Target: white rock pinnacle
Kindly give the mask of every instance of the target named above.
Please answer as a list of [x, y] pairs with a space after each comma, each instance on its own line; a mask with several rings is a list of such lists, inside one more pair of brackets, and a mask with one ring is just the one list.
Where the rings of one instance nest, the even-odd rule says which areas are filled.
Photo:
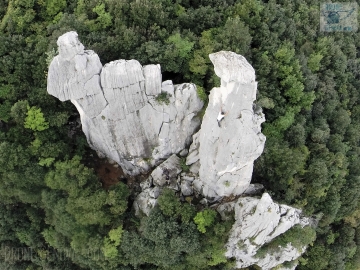
[[212, 89], [209, 98], [209, 103], [202, 122], [200, 131], [194, 137], [194, 142], [198, 146], [191, 146], [187, 162], [188, 166], [198, 161], [200, 163], [199, 178], [197, 185], [201, 187], [199, 191], [205, 196], [214, 198], [242, 194], [249, 186], [252, 174], [254, 160], [260, 156], [263, 150], [266, 138], [261, 132], [260, 124], [266, 120], [262, 112], [254, 113], [253, 104], [256, 98], [257, 84], [255, 80], [255, 71], [243, 56], [230, 52], [223, 51], [209, 55], [214, 65], [216, 74], [221, 78], [221, 87]]

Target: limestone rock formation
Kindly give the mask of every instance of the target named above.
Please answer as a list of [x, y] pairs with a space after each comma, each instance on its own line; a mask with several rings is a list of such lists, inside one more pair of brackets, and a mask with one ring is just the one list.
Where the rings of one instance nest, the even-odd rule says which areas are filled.
[[[147, 172], [151, 167], [158, 165], [144, 182], [140, 184], [142, 191], [135, 199], [134, 204], [136, 215], [148, 215], [155, 206], [163, 188], [175, 189], [183, 198], [187, 196], [204, 196], [200, 202], [216, 208], [224, 220], [235, 219], [226, 247], [226, 257], [236, 259], [237, 267], [242, 268], [255, 264], [263, 269], [271, 269], [286, 261], [293, 261], [304, 252], [305, 247], [299, 250], [290, 244], [262, 257], [256, 256], [259, 248], [298, 224], [303, 227], [309, 224], [309, 218], [302, 217], [300, 209], [274, 203], [268, 194], [264, 193], [260, 199], [249, 195], [259, 195], [263, 189], [262, 185], [254, 184], [250, 185], [254, 160], [259, 157], [263, 150], [266, 138], [261, 132], [261, 125], [265, 118], [260, 108], [255, 103], [257, 87], [254, 70], [244, 57], [231, 52], [223, 51], [209, 55], [216, 73], [221, 79], [221, 86], [212, 90], [200, 130], [195, 134], [200, 125], [200, 121], [196, 116], [203, 106], [203, 102], [199, 98], [194, 84], [173, 85], [172, 81], [162, 82], [160, 65], [151, 65], [141, 66], [137, 60], [117, 60], [103, 66], [97, 54], [84, 48], [75, 32], [69, 32], [58, 38], [59, 53], [50, 64], [48, 75], [48, 92], [62, 101], [71, 100], [80, 113], [83, 130], [91, 147], [121, 165], [124, 171], [131, 175]], [[235, 197], [242, 196], [233, 202], [219, 203], [218, 199], [225, 196]], [[182, 172], [181, 160], [176, 154], [186, 159], [186, 164], [190, 166], [190, 172]]]
[[134, 175], [147, 172], [150, 168], [175, 153], [179, 153], [191, 143], [191, 137], [200, 125], [200, 121], [196, 116], [203, 106], [203, 102], [198, 98], [195, 84], [173, 85], [171, 81], [162, 82], [161, 70], [159, 65], [153, 65], [141, 66], [137, 60], [119, 60], [108, 63], [103, 67], [97, 54], [89, 50], [84, 50], [84, 46], [79, 42], [77, 32], [69, 32], [58, 38], [59, 54], [51, 62], [48, 74], [48, 92], [62, 101], [71, 100], [80, 113], [83, 130], [90, 146], [101, 154], [117, 162], [127, 174]]
[[305, 250], [305, 246], [302, 250], [298, 250], [289, 244], [285, 247], [272, 254], [267, 254], [262, 259], [255, 256], [260, 247], [282, 234], [297, 224], [303, 227], [309, 224], [309, 219], [301, 216], [301, 210], [284, 205], [280, 205], [273, 202], [269, 194], [264, 193], [260, 199], [252, 197], [243, 197], [232, 203], [222, 204], [217, 208], [225, 220], [231, 211], [234, 211], [235, 222], [230, 232], [230, 236], [226, 248], [227, 249], [226, 256], [230, 258], [233, 257], [237, 260], [237, 267], [244, 268], [254, 264], [258, 265], [263, 269], [270, 269], [286, 261], [292, 261], [301, 255]]
[[210, 55], [210, 60], [214, 63], [215, 72], [221, 79], [221, 87], [212, 89], [209, 98], [209, 104], [204, 115], [200, 131], [193, 136], [193, 143], [190, 148], [190, 152], [186, 164], [192, 166], [192, 171], [199, 171], [199, 182], [194, 184], [204, 196], [212, 198], [242, 194], [249, 186], [252, 174], [254, 160], [259, 157], [263, 150], [266, 138], [261, 132], [260, 124], [266, 120], [260, 109], [253, 104], [256, 98], [257, 84], [255, 80], [255, 71], [243, 56], [230, 52], [222, 51]]

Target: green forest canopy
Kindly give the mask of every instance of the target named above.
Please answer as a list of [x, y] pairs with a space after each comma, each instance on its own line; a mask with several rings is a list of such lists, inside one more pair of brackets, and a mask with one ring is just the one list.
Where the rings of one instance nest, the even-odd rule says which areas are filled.
[[[197, 209], [187, 203], [180, 203], [175, 195], [170, 192], [164, 193], [159, 206], [147, 219], [137, 220], [128, 206], [129, 190], [123, 182], [104, 190], [92, 167], [86, 164], [90, 154], [84, 135], [75, 124], [78, 114], [70, 102], [62, 103], [46, 93], [47, 66], [56, 52], [56, 39], [66, 31], [75, 30], [86, 48], [96, 51], [103, 63], [118, 59], [137, 59], [142, 64], [161, 63], [164, 79], [171, 79], [176, 83], [188, 81], [195, 83], [207, 92], [219, 83], [207, 54], [221, 50], [228, 50], [244, 55], [256, 70], [259, 91], [257, 102], [263, 107], [267, 120], [262, 129], [267, 139], [264, 154], [256, 161], [253, 182], [262, 183], [277, 201], [298, 207], [318, 220], [317, 239], [299, 261], [298, 269], [357, 269], [360, 265], [360, 168], [359, 163], [360, 147], [360, 36], [354, 32], [319, 32], [320, 1], [312, 0], [150, 0], [1, 0], [0, 5], [0, 171], [1, 178], [0, 193], [0, 269], [135, 269], [226, 269], [231, 269], [233, 262], [225, 260], [223, 246], [231, 223], [225, 223], [208, 210]], [[7, 258], [7, 250], [21, 247], [32, 251], [31, 255], [19, 254], [21, 260]], [[60, 258], [54, 255], [69, 254]]]

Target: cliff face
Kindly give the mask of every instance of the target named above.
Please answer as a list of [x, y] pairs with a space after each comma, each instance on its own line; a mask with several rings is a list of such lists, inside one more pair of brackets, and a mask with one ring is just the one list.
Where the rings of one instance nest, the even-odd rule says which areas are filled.
[[203, 102], [198, 98], [194, 84], [173, 85], [171, 81], [162, 82], [161, 70], [159, 65], [153, 65], [141, 66], [137, 60], [118, 60], [107, 64], [103, 67], [96, 53], [84, 49], [75, 32], [69, 32], [58, 38], [59, 55], [54, 58], [50, 65], [48, 75], [48, 92], [62, 101], [71, 100], [80, 113], [83, 130], [91, 147], [121, 165], [125, 173], [132, 175], [147, 172], [150, 168], [174, 153], [178, 153], [190, 144], [192, 135], [198, 128], [200, 121], [196, 116], [203, 106]]
[[261, 123], [265, 121], [264, 113], [253, 104], [256, 98], [257, 84], [254, 70], [244, 57], [231, 52], [222, 51], [209, 56], [214, 65], [215, 72], [221, 79], [221, 87], [212, 89], [209, 98], [209, 103], [202, 122], [200, 131], [194, 136], [194, 142], [190, 149], [190, 153], [187, 159], [187, 165], [196, 164], [199, 168], [199, 179], [197, 185], [200, 193], [207, 197], [217, 198], [222, 196], [241, 195], [248, 187], [251, 180], [254, 160], [259, 157], [263, 150], [266, 138], [261, 132]]

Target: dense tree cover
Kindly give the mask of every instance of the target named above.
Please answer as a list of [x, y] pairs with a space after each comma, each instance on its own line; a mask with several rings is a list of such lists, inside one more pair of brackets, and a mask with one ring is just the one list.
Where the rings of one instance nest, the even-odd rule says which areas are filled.
[[[255, 68], [259, 85], [258, 102], [264, 109], [267, 120], [262, 129], [267, 138], [265, 151], [255, 164], [254, 181], [263, 183], [276, 200], [305, 209], [305, 213], [314, 217], [317, 225], [315, 242], [299, 261], [299, 269], [356, 269], [360, 264], [360, 212], [359, 207], [360, 185], [359, 147], [360, 137], [360, 63], [358, 51], [360, 36], [352, 32], [323, 33], [319, 31], [319, 1], [301, 0], [104, 0], [2, 0], [0, 4], [0, 174], [0, 241], [2, 245], [0, 256], [0, 269], [180, 269], [221, 269], [232, 268], [223, 255], [223, 247], [230, 224], [221, 222], [211, 209], [196, 209], [188, 203], [180, 203], [171, 191], [164, 191], [159, 201], [159, 205], [148, 218], [136, 221], [127, 205], [128, 190], [125, 185], [119, 184], [107, 190], [103, 189], [93, 170], [84, 165], [89, 152], [83, 135], [74, 123], [79, 116], [70, 102], [62, 103], [46, 93], [47, 66], [56, 52], [56, 39], [68, 30], [76, 30], [86, 48], [96, 50], [103, 63], [122, 58], [139, 60], [142, 64], [160, 63], [163, 71], [163, 79], [171, 79], [175, 82], [193, 81], [208, 93], [218, 82], [207, 54], [220, 50], [230, 50], [244, 55]], [[10, 254], [22, 256], [20, 261]]]

